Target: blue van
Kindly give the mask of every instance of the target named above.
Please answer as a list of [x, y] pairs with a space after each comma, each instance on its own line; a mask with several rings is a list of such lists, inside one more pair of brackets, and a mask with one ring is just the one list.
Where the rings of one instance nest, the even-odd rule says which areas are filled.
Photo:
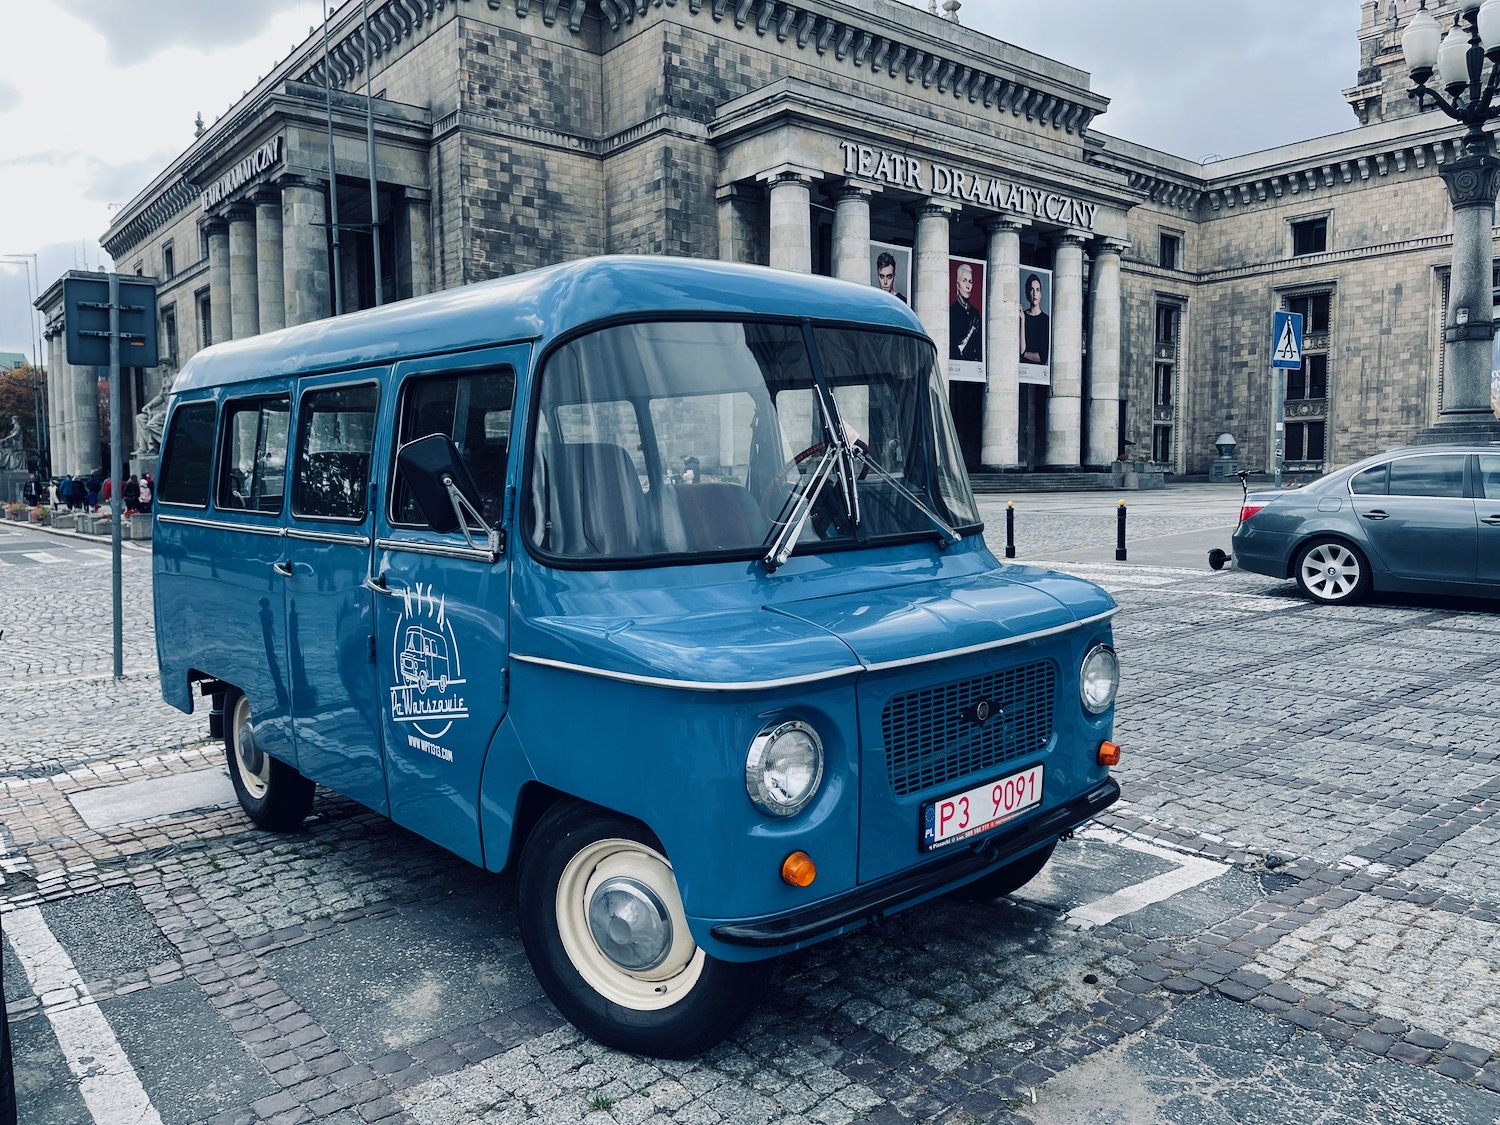
[[754, 267], [642, 256], [582, 260], [213, 347], [194, 355], [176, 379], [165, 429], [153, 525], [155, 619], [162, 694], [185, 713], [204, 695], [242, 806], [256, 825], [288, 831], [308, 815], [315, 783], [351, 797], [478, 866], [516, 871], [523, 942], [543, 988], [569, 1020], [602, 1042], [647, 1055], [688, 1056], [730, 1034], [753, 1005], [771, 958], [949, 892], [986, 898], [1014, 891], [1044, 866], [1057, 840], [1117, 799], [1111, 731], [1118, 678], [1108, 593], [1081, 579], [998, 561], [988, 549], [956, 441], [937, 353], [909, 308], [875, 288]]

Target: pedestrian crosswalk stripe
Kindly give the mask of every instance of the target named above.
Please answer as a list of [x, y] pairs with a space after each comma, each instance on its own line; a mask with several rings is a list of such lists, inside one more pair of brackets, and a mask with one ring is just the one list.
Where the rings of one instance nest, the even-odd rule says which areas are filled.
[[66, 561], [62, 556], [50, 551], [38, 551], [34, 552], [23, 552], [23, 556], [35, 562], [47, 564], [56, 563], [61, 563]]
[[79, 549], [79, 553], [81, 554], [108, 560], [112, 559], [113, 555], [112, 551], [102, 548], [93, 547]]

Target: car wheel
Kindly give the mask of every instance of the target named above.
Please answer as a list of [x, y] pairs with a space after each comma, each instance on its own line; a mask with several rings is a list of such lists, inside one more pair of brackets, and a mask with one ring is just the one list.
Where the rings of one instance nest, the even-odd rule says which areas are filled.
[[1354, 548], [1341, 540], [1319, 539], [1311, 542], [1299, 552], [1294, 568], [1295, 580], [1306, 595], [1323, 604], [1345, 604], [1356, 600], [1363, 595], [1369, 582], [1368, 566], [1363, 556]]
[[637, 822], [581, 802], [567, 801], [553, 807], [535, 828], [522, 853], [518, 879], [521, 936], [533, 969], [549, 998], [576, 1027], [607, 1046], [650, 1056], [684, 1058], [701, 1052], [734, 1032], [757, 1001], [770, 969], [769, 962], [733, 963], [715, 959], [697, 945], [688, 929], [673, 869], [653, 835]]
[[310, 811], [313, 798], [314, 783], [300, 774], [295, 768], [265, 753], [256, 745], [251, 708], [247, 697], [241, 692], [233, 691], [226, 707], [225, 741], [228, 770], [239, 802], [250, 819], [259, 827], [274, 831], [290, 831], [299, 827]]
[[984, 875], [952, 892], [953, 897], [967, 901], [986, 901], [1012, 894], [1028, 883], [1040, 873], [1052, 856], [1056, 845], [1055, 841], [1050, 844]]

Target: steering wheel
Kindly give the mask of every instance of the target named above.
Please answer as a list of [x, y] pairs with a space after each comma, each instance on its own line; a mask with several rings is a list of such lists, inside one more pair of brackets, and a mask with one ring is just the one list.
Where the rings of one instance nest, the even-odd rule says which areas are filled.
[[[778, 512], [773, 513], [770, 509], [770, 502], [778, 487], [788, 482], [789, 474], [795, 480], [795, 474], [802, 462], [813, 456], [821, 456], [826, 450], [827, 442], [817, 442], [804, 449], [782, 465], [771, 477], [760, 498], [760, 507], [763, 515], [769, 523], [776, 524]], [[868, 458], [871, 448], [861, 439], [856, 439], [852, 444]], [[863, 481], [869, 472], [869, 461], [862, 461], [856, 480]]]

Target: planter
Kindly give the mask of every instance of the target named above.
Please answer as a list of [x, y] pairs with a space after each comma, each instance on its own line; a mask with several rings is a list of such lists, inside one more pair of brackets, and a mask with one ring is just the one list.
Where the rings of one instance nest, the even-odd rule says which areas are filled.
[[71, 512], [58, 512], [54, 511], [50, 516], [50, 526], [57, 529], [74, 529], [77, 513]]
[[131, 540], [144, 540], [149, 541], [151, 538], [152, 524], [149, 517], [138, 517], [129, 521], [122, 530], [122, 536]]

